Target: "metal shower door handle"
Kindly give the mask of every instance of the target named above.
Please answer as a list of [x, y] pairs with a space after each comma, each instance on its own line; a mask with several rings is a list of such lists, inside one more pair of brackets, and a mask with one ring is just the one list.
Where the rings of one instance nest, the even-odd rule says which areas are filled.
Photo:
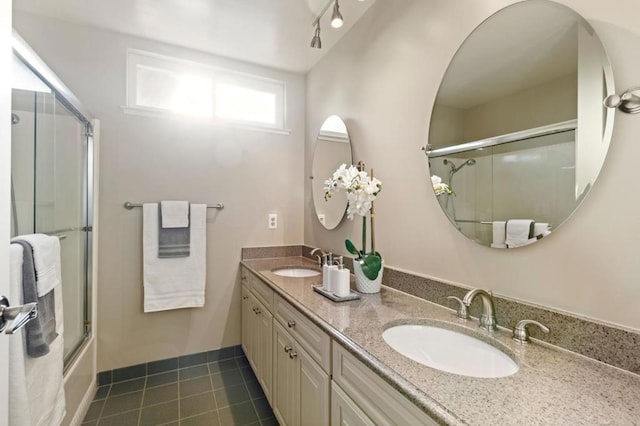
[[0, 296], [0, 333], [6, 329], [5, 334], [14, 334], [31, 320], [37, 318], [37, 302], [11, 307], [9, 301], [5, 296]]

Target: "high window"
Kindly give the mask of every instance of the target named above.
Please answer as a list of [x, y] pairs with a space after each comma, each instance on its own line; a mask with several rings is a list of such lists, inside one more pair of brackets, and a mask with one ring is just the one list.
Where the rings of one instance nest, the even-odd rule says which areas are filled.
[[207, 118], [218, 124], [229, 124], [269, 131], [287, 132], [286, 128], [285, 83], [281, 81], [215, 67], [129, 48], [127, 60], [127, 106], [123, 109], [127, 112], [149, 115], [178, 115]]

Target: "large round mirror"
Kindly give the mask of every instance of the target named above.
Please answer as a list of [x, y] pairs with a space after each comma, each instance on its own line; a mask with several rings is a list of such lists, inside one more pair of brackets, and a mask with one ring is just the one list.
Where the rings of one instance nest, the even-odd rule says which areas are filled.
[[612, 131], [614, 111], [603, 107], [603, 99], [614, 92], [611, 68], [603, 47], [592, 27], [579, 15], [567, 7], [545, 0], [529, 0], [506, 7], [489, 18], [474, 30], [454, 56], [441, 83], [433, 109], [426, 152], [435, 193], [443, 210], [455, 227], [466, 236], [484, 245], [499, 248], [512, 248], [530, 244], [550, 235], [578, 206], [595, 182], [606, 156]]
[[342, 193], [337, 193], [325, 201], [324, 181], [331, 177], [341, 164], [352, 164], [352, 156], [350, 140], [346, 125], [341, 118], [336, 115], [332, 115], [327, 118], [322, 125], [317, 136], [312, 165], [312, 191], [316, 217], [325, 228], [330, 230], [336, 228], [344, 217], [347, 205], [346, 195]]

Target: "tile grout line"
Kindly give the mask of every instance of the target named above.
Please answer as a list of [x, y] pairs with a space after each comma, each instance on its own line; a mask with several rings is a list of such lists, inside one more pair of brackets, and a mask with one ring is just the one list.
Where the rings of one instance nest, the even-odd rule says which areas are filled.
[[108, 398], [111, 391], [111, 384], [109, 384], [109, 388], [105, 397], [103, 401], [102, 406], [99, 413], [96, 419], [96, 425], [98, 425], [99, 424], [102, 417], [102, 414], [106, 405], [107, 399]]
[[[146, 391], [146, 384], [148, 375], [145, 375], [144, 380], [144, 385], [142, 389], [142, 392], [140, 404], [140, 410], [139, 412], [137, 425], [140, 426], [141, 422], [142, 415], [144, 403], [144, 399]], [[145, 372], [146, 370], [146, 365], [145, 367]]]
[[181, 413], [181, 394], [180, 390], [181, 386], [180, 387], [181, 381], [180, 369], [179, 360], [178, 363], [178, 369], [176, 370], [177, 378], [177, 383], [178, 403], [178, 411], [177, 415], [178, 419], [177, 421], [179, 426], [182, 418]]
[[249, 391], [249, 390], [246, 379], [242, 374], [240, 370], [243, 368], [239, 363], [238, 358], [236, 360], [236, 364], [241, 376], [242, 382], [247, 393], [249, 401], [251, 405], [252, 406], [258, 420], [258, 423], [260, 423], [260, 418], [257, 411], [255, 404], [253, 403], [253, 399]]
[[220, 409], [219, 409], [217, 400], [215, 392], [215, 387], [213, 381], [213, 374], [210, 367], [208, 362], [207, 367], [209, 374], [210, 384], [211, 386], [215, 409], [216, 416], [218, 420], [218, 424], [222, 426], [222, 421], [220, 415]]

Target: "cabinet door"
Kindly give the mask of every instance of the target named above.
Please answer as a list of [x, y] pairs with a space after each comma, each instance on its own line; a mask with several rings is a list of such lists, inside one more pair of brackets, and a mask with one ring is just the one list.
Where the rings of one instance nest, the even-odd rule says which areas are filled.
[[242, 288], [242, 338], [241, 342], [243, 351], [249, 360], [251, 358], [250, 347], [250, 337], [252, 314], [250, 303], [249, 292], [248, 288], [243, 285]]
[[259, 358], [260, 336], [259, 331], [258, 307], [258, 303], [253, 293], [249, 292], [249, 303], [248, 336], [249, 340], [248, 341], [249, 351], [248, 358], [250, 365], [257, 377], [259, 374]]
[[276, 417], [281, 426], [295, 426], [300, 425], [299, 416], [299, 395], [298, 391], [299, 385], [299, 369], [296, 362], [297, 358], [290, 352], [294, 351], [294, 341], [291, 337], [277, 321], [273, 321], [273, 369], [272, 398], [273, 402], [272, 406]]
[[254, 352], [257, 360], [256, 365], [258, 369], [257, 376], [267, 399], [271, 404], [272, 400], [272, 363], [273, 355], [272, 346], [273, 342], [272, 329], [272, 315], [258, 300], [257, 304], [256, 327], [252, 332], [258, 334], [257, 339], [258, 345]]
[[324, 426], [329, 424], [329, 410], [330, 380], [329, 376], [311, 357], [299, 344], [294, 349], [294, 355], [298, 359], [299, 371], [299, 393], [300, 397], [299, 406], [301, 425], [318, 426]]
[[366, 415], [340, 388], [336, 383], [332, 381], [331, 386], [331, 426], [358, 426], [362, 425], [371, 426], [376, 426]]

